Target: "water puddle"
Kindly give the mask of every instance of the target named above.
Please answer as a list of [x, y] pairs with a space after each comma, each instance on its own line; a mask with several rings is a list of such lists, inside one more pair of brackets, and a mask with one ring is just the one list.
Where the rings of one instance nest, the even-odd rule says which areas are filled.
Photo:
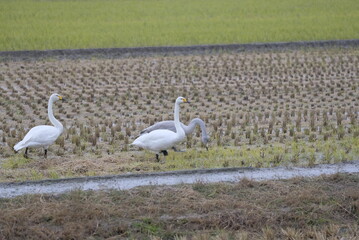
[[233, 168], [211, 169], [189, 170], [169, 172], [134, 174], [127, 174], [111, 176], [93, 177], [76, 178], [36, 181], [32, 181], [16, 183], [0, 183], [0, 198], [9, 198], [27, 194], [59, 194], [74, 190], [106, 190], [111, 189], [124, 190], [134, 188], [139, 186], [158, 185], [174, 185], [183, 183], [188, 184], [199, 182], [207, 183], [224, 182], [235, 182], [245, 178], [253, 180], [264, 180], [287, 179], [298, 177], [315, 177], [324, 174], [328, 175], [338, 173], [359, 173], [359, 160], [344, 163], [315, 165], [317, 166], [309, 168], [301, 167], [286, 167], [264, 168]]

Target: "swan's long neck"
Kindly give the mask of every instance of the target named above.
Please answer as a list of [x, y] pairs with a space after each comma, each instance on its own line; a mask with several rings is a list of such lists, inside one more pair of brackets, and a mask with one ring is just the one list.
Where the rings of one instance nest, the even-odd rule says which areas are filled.
[[179, 119], [179, 112], [180, 108], [179, 103], [177, 103], [175, 104], [174, 115], [174, 121], [177, 135], [182, 136], [186, 135], [185, 134], [185, 133], [182, 127], [181, 126]]
[[50, 97], [48, 104], [48, 116], [51, 123], [62, 133], [63, 129], [63, 125], [54, 117], [53, 112], [52, 105], [53, 107], [53, 102]]
[[188, 126], [186, 126], [185, 130], [186, 134], [191, 134], [195, 129], [196, 125], [199, 125], [201, 129], [202, 134], [202, 138], [203, 137], [207, 138], [208, 137], [206, 129], [205, 124], [200, 118], [195, 118], [194, 120], [193, 118]]

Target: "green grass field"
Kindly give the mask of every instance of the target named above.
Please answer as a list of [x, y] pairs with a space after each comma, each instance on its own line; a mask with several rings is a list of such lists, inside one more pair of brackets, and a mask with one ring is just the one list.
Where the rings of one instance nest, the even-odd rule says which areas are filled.
[[74, 1], [64, 0], [49, 1], [43, 0], [0, 0], [0, 51], [15, 50], [84, 48], [181, 45], [235, 43], [341, 39], [352, 39], [359, 38], [359, 2], [355, 0], [289, 0], [285, 1], [275, 0], [229, 0], [225, 1], [211, 0], [141, 0], [78, 0]]

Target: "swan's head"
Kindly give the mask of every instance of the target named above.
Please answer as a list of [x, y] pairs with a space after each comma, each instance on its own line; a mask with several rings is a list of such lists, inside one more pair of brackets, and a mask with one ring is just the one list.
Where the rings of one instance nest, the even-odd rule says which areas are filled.
[[54, 102], [59, 100], [63, 101], [64, 99], [62, 96], [56, 93], [54, 95], [53, 93], [50, 97], [50, 100]]
[[202, 138], [201, 139], [203, 144], [208, 145], [208, 144], [210, 141], [210, 140], [209, 136], [202, 136]]
[[182, 97], [178, 97], [176, 100], [176, 104], [185, 103], [189, 103], [189, 102], [186, 98]]
[[209, 144], [210, 140], [209, 136], [202, 136], [201, 140], [202, 140], [203, 145], [206, 149], [208, 151]]

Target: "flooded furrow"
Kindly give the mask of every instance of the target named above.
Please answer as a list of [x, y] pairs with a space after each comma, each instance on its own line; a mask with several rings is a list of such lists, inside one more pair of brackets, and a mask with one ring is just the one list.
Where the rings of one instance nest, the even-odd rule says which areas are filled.
[[359, 173], [359, 160], [349, 162], [334, 164], [323, 164], [312, 167], [286, 167], [264, 168], [225, 168], [211, 169], [189, 170], [166, 172], [135, 174], [127, 174], [108, 176], [92, 177], [74, 178], [24, 182], [16, 183], [0, 183], [0, 198], [9, 198], [27, 194], [59, 194], [74, 190], [106, 190], [113, 189], [122, 190], [129, 189], [140, 186], [157, 185], [165, 185], [188, 184], [199, 182], [207, 183], [224, 182], [235, 182], [245, 178], [253, 180], [264, 180], [287, 179], [298, 177], [315, 177], [323, 174], [350, 173]]

